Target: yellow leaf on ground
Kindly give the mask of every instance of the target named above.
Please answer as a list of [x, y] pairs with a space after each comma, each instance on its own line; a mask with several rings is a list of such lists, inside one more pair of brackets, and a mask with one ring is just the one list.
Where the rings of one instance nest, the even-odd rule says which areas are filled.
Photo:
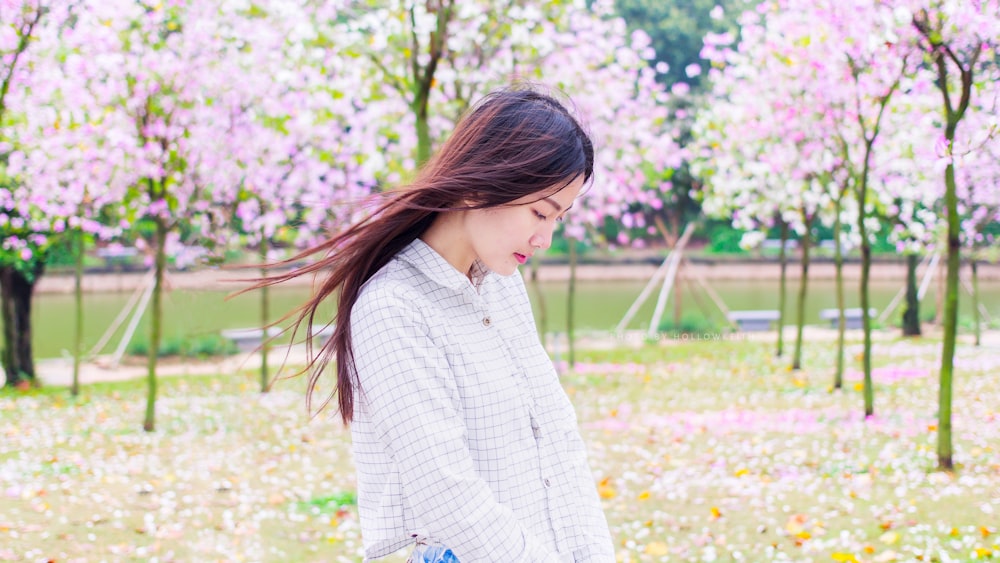
[[879, 540], [888, 545], [892, 545], [898, 542], [899, 538], [899, 534], [895, 532], [890, 531], [885, 533], [880, 536]]
[[666, 544], [662, 542], [655, 541], [647, 544], [644, 550], [644, 553], [649, 555], [656, 556], [664, 556], [668, 554], [669, 550]]
[[786, 524], [786, 530], [789, 534], [794, 535], [798, 534], [804, 530], [804, 525], [807, 520], [807, 516], [800, 514], [796, 514], [791, 516]]

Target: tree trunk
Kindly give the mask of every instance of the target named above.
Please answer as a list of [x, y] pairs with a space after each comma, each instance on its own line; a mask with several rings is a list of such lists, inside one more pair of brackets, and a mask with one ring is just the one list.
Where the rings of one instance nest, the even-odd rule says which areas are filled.
[[162, 303], [163, 283], [166, 265], [165, 242], [168, 230], [162, 218], [156, 217], [155, 261], [155, 279], [152, 297], [152, 309], [149, 344], [147, 359], [147, 379], [148, 389], [147, 402], [143, 429], [147, 432], [155, 432], [155, 405], [157, 390], [156, 370], [162, 332]]
[[919, 312], [919, 305], [917, 281], [917, 275], [918, 257], [916, 253], [907, 253], [907, 260], [906, 308], [903, 315], [902, 324], [902, 332], [903, 336], [921, 336], [921, 331]]
[[870, 304], [869, 293], [869, 283], [871, 259], [871, 245], [866, 241], [862, 241], [862, 267], [860, 289], [864, 339], [863, 352], [863, 365], [864, 381], [863, 385], [865, 417], [874, 416], [873, 382], [871, 372], [871, 319], [869, 313]]
[[568, 289], [567, 308], [567, 330], [568, 364], [569, 370], [575, 369], [575, 338], [574, 329], [576, 278], [577, 255], [576, 242], [574, 239], [566, 237], [569, 244], [569, 252], [570, 272]]
[[676, 275], [677, 283], [674, 284], [673, 289], [674, 297], [673, 320], [674, 327], [679, 331], [681, 329], [682, 317], [682, 305], [681, 301], [682, 297], [682, 285], [680, 282], [682, 274], [683, 262], [678, 264], [678, 271]]
[[981, 317], [979, 307], [979, 288], [977, 270], [977, 259], [973, 256], [971, 260], [971, 271], [973, 291], [972, 294], [973, 304], [972, 302], [974, 324], [975, 338], [974, 346], [979, 347], [981, 344]]
[[12, 387], [39, 386], [33, 359], [31, 316], [32, 296], [35, 285], [44, 271], [44, 262], [40, 261], [33, 262], [33, 270], [28, 276], [12, 266], [0, 266], [0, 298], [2, 309], [4, 331], [2, 361], [3, 368], [6, 375], [6, 386]]
[[811, 229], [813, 219], [804, 215], [805, 231], [801, 241], [801, 275], [799, 292], [797, 305], [796, 326], [796, 339], [795, 348], [793, 356], [792, 369], [797, 370], [801, 369], [801, 361], [803, 341], [803, 334], [805, 310], [805, 303], [807, 294], [808, 272], [810, 263]]
[[861, 242], [861, 256], [862, 260], [860, 288], [861, 315], [863, 323], [863, 381], [864, 413], [866, 418], [874, 415], [874, 399], [873, 384], [871, 374], [871, 325], [869, 297], [869, 281], [871, 261], [871, 246], [865, 224], [866, 213], [865, 209], [867, 194], [867, 164], [871, 149], [870, 143], [866, 153], [866, 166], [860, 181], [861, 187], [856, 192], [859, 209], [858, 218], [858, 225]]
[[777, 325], [778, 334], [777, 337], [777, 347], [776, 356], [780, 357], [783, 353], [783, 331], [785, 316], [786, 286], [786, 271], [787, 267], [786, 244], [788, 240], [789, 231], [787, 223], [780, 219], [781, 223], [780, 250], [779, 258], [780, 264], [779, 303], [779, 317]]
[[932, 323], [936, 326], [941, 326], [943, 322], [944, 303], [946, 276], [946, 270], [947, 260], [943, 261], [939, 261], [936, 284], [935, 301], [935, 313]]
[[[946, 288], [944, 302], [943, 325], [944, 334], [943, 338], [939, 394], [939, 407], [938, 440], [937, 449], [939, 470], [953, 471], [952, 427], [952, 416], [953, 359], [955, 350], [958, 306], [958, 278], [960, 262], [960, 220], [958, 214], [954, 164], [950, 160], [945, 171], [945, 203], [948, 223]], [[949, 122], [950, 135], [946, 134], [950, 147], [954, 137], [954, 126]]]
[[[260, 378], [261, 393], [267, 393], [269, 389], [268, 354], [271, 344], [268, 336], [270, 299], [268, 285], [264, 285], [261, 289], [261, 346], [260, 351], [261, 357]], [[267, 276], [267, 270], [265, 266], [267, 262], [268, 244], [266, 237], [262, 234], [261, 241], [259, 247], [259, 258], [262, 265], [260, 270], [262, 278]]]
[[419, 39], [414, 29], [411, 34], [410, 64], [414, 81], [411, 107], [416, 117], [417, 149], [417, 167], [421, 167], [430, 158], [432, 147], [428, 119], [428, 108], [431, 91], [436, 84], [435, 75], [439, 63], [446, 55], [448, 36], [448, 27], [454, 12], [454, 0], [441, 0], [436, 3], [428, 3], [428, 10], [434, 4], [436, 23], [435, 30], [428, 35], [428, 59], [423, 62]]
[[845, 346], [845, 325], [846, 321], [844, 312], [845, 302], [843, 276], [843, 257], [841, 236], [842, 224], [840, 216], [841, 208], [841, 199], [838, 197], [835, 208], [836, 212], [834, 228], [835, 252], [835, 272], [836, 294], [838, 313], [838, 330], [836, 367], [833, 388], [839, 391], [843, 386], [843, 377]]
[[427, 105], [429, 101], [425, 98], [419, 98], [413, 108], [416, 121], [417, 147], [417, 168], [421, 167], [430, 158], [431, 150], [431, 144], [428, 119], [428, 110]]
[[17, 323], [17, 300], [14, 289], [14, 276], [18, 274], [12, 266], [0, 266], [0, 304], [2, 308], [3, 328], [3, 342], [2, 355], [0, 359], [5, 375], [5, 386], [16, 387], [24, 381], [21, 370], [15, 360], [19, 356], [15, 353], [20, 343], [19, 336], [22, 332]]
[[[673, 285], [674, 308], [673, 315], [674, 326], [676, 330], [681, 330], [682, 317], [683, 313], [682, 304], [682, 284], [679, 282], [683, 273], [683, 260], [678, 265], [678, 269], [675, 278], [678, 282]], [[670, 215], [671, 233], [672, 240], [669, 244], [675, 249], [680, 237], [680, 228], [681, 212], [679, 211]]]
[[74, 244], [75, 250], [74, 294], [75, 312], [75, 327], [73, 361], [73, 372], [71, 390], [71, 396], [75, 397], [79, 395], [79, 376], [83, 344], [83, 302], [82, 285], [85, 236], [83, 230], [78, 230], [75, 234]]
[[536, 298], [536, 306], [534, 309], [538, 315], [538, 330], [541, 342], [544, 348], [546, 345], [548, 320], [546, 303], [544, 293], [538, 280], [538, 272], [539, 260], [537, 255], [532, 256], [530, 274], [530, 284], [533, 292]]

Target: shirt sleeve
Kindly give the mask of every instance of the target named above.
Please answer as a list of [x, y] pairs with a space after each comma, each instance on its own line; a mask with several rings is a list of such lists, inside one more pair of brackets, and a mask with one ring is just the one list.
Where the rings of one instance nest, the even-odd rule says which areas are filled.
[[421, 528], [417, 531], [449, 547], [461, 561], [555, 562], [559, 560], [521, 525], [510, 509], [497, 501], [485, 481], [477, 475], [467, 444], [466, 430], [452, 373], [444, 353], [432, 339], [422, 316], [413, 303], [398, 292], [382, 291], [363, 293], [352, 311], [352, 341], [356, 369], [361, 392], [356, 395], [370, 417], [378, 438], [397, 467], [409, 510]]

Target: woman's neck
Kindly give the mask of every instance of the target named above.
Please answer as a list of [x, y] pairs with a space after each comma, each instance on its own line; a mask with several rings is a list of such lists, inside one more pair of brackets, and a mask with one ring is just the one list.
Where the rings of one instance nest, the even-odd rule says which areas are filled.
[[419, 238], [439, 254], [457, 270], [468, 277], [476, 256], [468, 240], [464, 228], [462, 211], [440, 212], [430, 226]]

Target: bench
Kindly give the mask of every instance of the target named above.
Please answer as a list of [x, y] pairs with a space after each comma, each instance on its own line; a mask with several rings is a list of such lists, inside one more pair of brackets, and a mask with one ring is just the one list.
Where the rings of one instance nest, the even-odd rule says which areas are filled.
[[[782, 243], [781, 239], [765, 239], [761, 244], [761, 248], [764, 250], [780, 250]], [[785, 241], [785, 250], [794, 250], [798, 248], [798, 241], [793, 239], [789, 239]]]
[[[255, 350], [262, 344], [263, 330], [259, 328], [239, 328], [235, 329], [225, 329], [221, 331], [221, 336], [235, 343], [241, 352], [247, 352]], [[269, 327], [266, 334], [269, 338], [279, 336], [283, 330], [279, 327]]]
[[[848, 308], [844, 309], [845, 321], [845, 329], [863, 329], [862, 308]], [[838, 328], [839, 322], [839, 309], [824, 309], [820, 311], [820, 318], [823, 320], [829, 320], [832, 328]], [[877, 314], [877, 310], [873, 308], [869, 308], [869, 318], [874, 318]]]
[[[318, 326], [314, 325], [312, 334], [315, 345], [322, 346], [332, 337], [335, 329], [336, 324], [331, 324], [324, 326]], [[317, 339], [319, 343], [316, 343]]]
[[138, 254], [138, 250], [133, 247], [128, 247], [112, 246], [110, 247], [98, 248], [95, 253], [97, 257], [101, 258], [105, 264], [105, 268], [110, 271], [126, 269]]
[[780, 315], [778, 310], [747, 310], [743, 311], [730, 311], [728, 315], [729, 320], [736, 322], [740, 330], [745, 332], [758, 331], [766, 331], [771, 329], [771, 324], [779, 319]]

